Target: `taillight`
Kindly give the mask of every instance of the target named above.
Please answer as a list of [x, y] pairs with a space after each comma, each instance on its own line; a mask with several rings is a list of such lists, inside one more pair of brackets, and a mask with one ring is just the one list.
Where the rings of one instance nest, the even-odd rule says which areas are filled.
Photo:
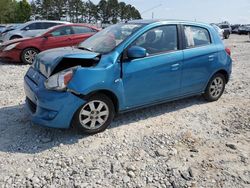
[[231, 55], [231, 50], [229, 48], [225, 48], [225, 50], [230, 57]]

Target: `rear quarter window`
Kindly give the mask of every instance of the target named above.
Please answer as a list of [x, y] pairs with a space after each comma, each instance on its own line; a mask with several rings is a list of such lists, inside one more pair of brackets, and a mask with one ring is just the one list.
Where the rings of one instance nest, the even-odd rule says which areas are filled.
[[192, 48], [207, 45], [211, 44], [211, 39], [210, 34], [208, 30], [204, 28], [196, 26], [184, 26], [185, 41], [186, 47], [187, 48]]

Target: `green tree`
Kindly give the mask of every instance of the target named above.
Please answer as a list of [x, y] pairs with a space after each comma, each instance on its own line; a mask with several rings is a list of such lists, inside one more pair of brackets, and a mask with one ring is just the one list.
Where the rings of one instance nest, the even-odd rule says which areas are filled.
[[114, 24], [117, 23], [119, 14], [119, 5], [117, 0], [108, 0], [107, 2], [108, 12], [109, 18], [109, 22]]
[[17, 2], [15, 10], [15, 22], [18, 22], [19, 23], [28, 21], [31, 15], [31, 6], [26, 0], [22, 0], [22, 1]]
[[15, 8], [14, 10], [15, 4], [17, 2], [10, 0], [12, 1], [8, 0], [1, 0], [0, 3], [0, 23], [8, 23], [14, 20], [14, 16]]
[[99, 17], [98, 12], [98, 8], [94, 3], [89, 0], [85, 3], [85, 10], [84, 8], [85, 13], [84, 16], [85, 14], [85, 19], [87, 23], [96, 23], [98, 21]]
[[98, 11], [99, 17], [101, 22], [105, 24], [108, 23], [109, 23], [108, 20], [109, 16], [108, 9], [107, 1], [105, 0], [100, 0], [97, 6], [98, 6]]
[[139, 11], [133, 6], [129, 4], [122, 2], [118, 3], [118, 0], [100, 0], [98, 4], [96, 5], [90, 0], [85, 1], [81, 0], [33, 0], [31, 3], [33, 17], [39, 15], [44, 19], [54, 19], [59, 20], [63, 18], [69, 18], [69, 21], [74, 22], [79, 22], [96, 23], [97, 21], [101, 21], [101, 23], [108, 24], [114, 24], [120, 21], [122, 21], [141, 18]]

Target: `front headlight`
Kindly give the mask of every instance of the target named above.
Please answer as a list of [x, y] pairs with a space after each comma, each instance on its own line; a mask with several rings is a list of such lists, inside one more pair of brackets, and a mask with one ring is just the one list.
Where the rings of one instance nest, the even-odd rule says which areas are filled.
[[9, 45], [4, 48], [3, 51], [7, 51], [11, 50], [16, 47], [19, 43], [16, 43]]
[[65, 90], [68, 84], [72, 78], [75, 71], [78, 67], [78, 66], [60, 72], [54, 75], [53, 75], [46, 80], [44, 84], [45, 84], [46, 89], [53, 90], [58, 90], [60, 91]]

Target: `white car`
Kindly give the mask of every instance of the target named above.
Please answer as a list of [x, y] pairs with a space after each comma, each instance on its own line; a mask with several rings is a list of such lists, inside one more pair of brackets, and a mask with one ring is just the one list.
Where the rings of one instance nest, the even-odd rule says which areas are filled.
[[70, 22], [56, 21], [52, 21], [43, 20], [39, 21], [31, 21], [20, 25], [13, 30], [10, 31], [3, 34], [2, 35], [2, 42], [4, 42], [10, 40], [22, 38], [29, 37], [33, 37], [47, 29], [54, 26], [63, 24], [67, 24]]

